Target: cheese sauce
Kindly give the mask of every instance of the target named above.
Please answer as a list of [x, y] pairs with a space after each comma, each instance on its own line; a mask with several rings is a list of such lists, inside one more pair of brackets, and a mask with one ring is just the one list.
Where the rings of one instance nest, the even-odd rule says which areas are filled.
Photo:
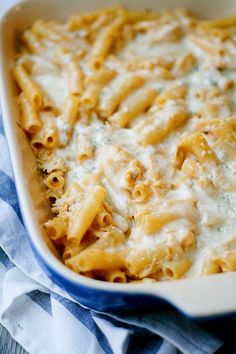
[[[144, 131], [148, 129], [147, 113], [140, 114], [125, 128], [117, 128], [100, 118], [96, 111], [92, 113], [81, 110], [70, 140], [67, 146], [53, 149], [55, 156], [64, 160], [67, 169], [66, 176], [66, 188], [74, 183], [82, 183], [87, 176], [101, 172], [103, 184], [107, 191], [106, 200], [111, 204], [115, 211], [127, 219], [131, 231], [125, 244], [131, 254], [139, 254], [140, 251], [153, 249], [159, 244], [166, 244], [178, 248], [184, 236], [189, 232], [194, 232], [196, 245], [185, 252], [192, 258], [192, 265], [185, 277], [196, 277], [201, 275], [204, 264], [213, 255], [224, 251], [226, 244], [235, 237], [236, 204], [236, 147], [225, 141], [220, 145], [215, 135], [205, 129], [202, 133], [207, 143], [219, 160], [217, 164], [199, 162], [195, 156], [190, 155], [201, 167], [196, 178], [191, 178], [176, 166], [176, 154], [181, 140], [185, 136], [199, 131], [199, 120], [218, 118], [229, 118], [236, 123], [235, 113], [236, 93], [234, 86], [236, 82], [236, 73], [232, 68], [236, 53], [236, 42], [222, 44], [216, 41], [216, 46], [223, 45], [225, 53], [217, 58], [195, 45], [191, 35], [185, 27], [181, 36], [173, 38], [169, 35], [179, 26], [178, 22], [162, 29], [134, 33], [131, 40], [127, 41], [122, 47], [106, 59], [105, 66], [113, 69], [119, 74], [101, 90], [100, 101], [107, 100], [117, 86], [131, 72], [124, 64], [132, 60], [141, 61], [161, 58], [175, 67], [178, 58], [190, 53], [194, 54], [195, 64], [187, 71], [173, 71], [172, 79], [159, 76], [160, 66], [151, 69], [139, 68], [134, 71], [146, 79], [143, 87], [156, 89], [158, 96], [175, 85], [185, 85], [187, 89], [185, 99], [188, 118], [186, 122], [172, 131], [158, 144], [143, 146], [139, 143], [139, 134], [138, 125], [147, 119], [147, 124], [143, 126]], [[165, 186], [159, 196], [154, 194], [148, 202], [142, 204], [133, 201], [124, 186], [124, 170], [113, 155], [114, 145], [126, 150], [144, 166], [146, 178], [152, 180], [151, 174], [157, 173], [161, 181]], [[190, 210], [178, 210], [182, 204], [177, 202], [177, 212], [182, 212], [182, 216], [170, 222], [154, 233], [148, 235], [134, 219], [133, 215], [140, 209], [151, 206], [151, 211], [173, 212], [164, 201], [180, 201], [192, 200], [194, 204], [194, 218], [185, 217]], [[44, 56], [51, 59], [54, 71], [33, 74], [33, 78], [59, 109], [69, 92], [65, 73], [58, 66], [52, 55], [53, 47], [45, 42], [47, 49]], [[94, 149], [94, 156], [80, 163], [77, 158], [79, 135], [84, 135]], [[166, 118], [176, 112], [175, 98], [167, 103], [163, 112], [157, 110], [156, 120], [165, 126]], [[61, 138], [69, 128], [58, 113], [55, 122]], [[84, 50], [90, 50], [90, 44], [79, 30], [70, 41], [81, 40]], [[81, 59], [81, 65], [88, 75], [92, 72], [86, 66], [86, 57]], [[26, 57], [38, 64], [37, 54]], [[105, 174], [103, 167], [106, 163], [111, 166]], [[206, 105], [210, 104], [215, 116]], [[135, 95], [136, 90], [128, 96]]]

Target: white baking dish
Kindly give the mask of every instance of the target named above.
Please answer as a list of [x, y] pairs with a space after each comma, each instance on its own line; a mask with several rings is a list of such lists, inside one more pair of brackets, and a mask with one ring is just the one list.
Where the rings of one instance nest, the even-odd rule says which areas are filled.
[[[79, 0], [68, 0], [64, 1], [49, 0], [33, 1], [24, 2], [11, 8], [1, 21], [0, 38], [0, 95], [5, 130], [10, 150], [17, 189], [25, 224], [28, 230], [32, 246], [40, 263], [49, 276], [75, 298], [86, 306], [99, 310], [106, 311], [156, 304], [163, 300], [173, 305], [186, 314], [193, 317], [204, 317], [227, 314], [236, 312], [236, 272], [216, 275], [199, 278], [149, 284], [112, 284], [86, 278], [73, 272], [62, 264], [57, 257], [50, 242], [43, 237], [40, 228], [47, 212], [45, 208], [41, 186], [37, 178], [34, 158], [24, 135], [16, 124], [18, 117], [18, 109], [16, 105], [16, 96], [15, 85], [12, 78], [11, 69], [13, 65], [17, 42], [16, 40], [18, 33], [28, 27], [38, 18], [55, 19], [62, 20], [67, 18], [70, 14], [105, 7], [120, 2], [113, 0], [101, 0], [97, 2], [90, 0], [85, 1]], [[210, 17], [222, 17], [236, 11], [236, 0], [192, 0], [167, 1], [155, 0], [137, 1], [127, 0], [126, 5], [132, 9], [150, 8], [155, 10], [184, 6], [193, 10], [199, 15]]]

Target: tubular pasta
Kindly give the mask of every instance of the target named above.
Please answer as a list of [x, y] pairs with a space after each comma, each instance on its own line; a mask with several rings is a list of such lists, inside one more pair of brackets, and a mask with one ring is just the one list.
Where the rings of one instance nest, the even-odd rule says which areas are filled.
[[122, 283], [126, 283], [127, 281], [125, 272], [120, 270], [107, 270], [103, 272], [104, 279], [109, 282]]
[[43, 101], [43, 96], [42, 92], [39, 87], [32, 79], [25, 69], [23, 65], [17, 65], [14, 69], [14, 75], [19, 86], [24, 93], [28, 100], [37, 111], [41, 106]]
[[178, 218], [178, 216], [177, 214], [165, 213], [156, 214], [152, 213], [154, 214], [146, 214], [141, 216], [140, 221], [140, 225], [143, 230], [148, 234], [151, 234], [158, 231], [159, 230], [166, 224]]
[[182, 277], [189, 269], [191, 265], [191, 261], [189, 257], [184, 257], [177, 260], [172, 261], [165, 264], [164, 265], [162, 269], [165, 276], [169, 279], [178, 279]]
[[192, 69], [196, 63], [196, 59], [194, 55], [190, 52], [187, 53], [177, 59], [173, 68], [173, 74], [176, 75], [176, 76], [185, 74], [192, 70]]
[[108, 118], [109, 121], [112, 125], [120, 127], [125, 127], [134, 119], [140, 114], [142, 113], [149, 108], [152, 104], [152, 103], [156, 96], [156, 91], [152, 89], [148, 89], [144, 88], [136, 93], [125, 101], [124, 101], [120, 107], [119, 111]]
[[49, 189], [56, 192], [61, 191], [63, 190], [64, 184], [65, 182], [61, 172], [59, 171], [54, 171], [47, 176], [45, 180], [45, 183]]
[[159, 143], [164, 139], [175, 129], [187, 121], [189, 115], [188, 114], [185, 108], [180, 106], [181, 107], [177, 107], [175, 111], [171, 115], [167, 116], [165, 120], [160, 120], [160, 122], [158, 122], [158, 113], [154, 113], [152, 117], [148, 119], [153, 120], [151, 119], [155, 116], [157, 116], [157, 122], [153, 121], [153, 124], [149, 125], [146, 130], [142, 129], [139, 128], [141, 127], [136, 127], [136, 130], [140, 130], [139, 138], [139, 142], [143, 145], [145, 146], [147, 145]]
[[179, 169], [182, 165], [186, 155], [189, 152], [195, 155], [200, 163], [211, 162], [215, 163], [219, 162], [214, 152], [207, 143], [201, 133], [194, 133], [184, 139], [183, 140], [179, 145], [177, 149], [176, 160], [176, 164]]
[[221, 52], [222, 48], [217, 47], [219, 46], [214, 46], [207, 38], [203, 38], [195, 36], [191, 36], [191, 40], [195, 46], [196, 46], [201, 50], [207, 54], [211, 56], [219, 56]]
[[36, 110], [27, 99], [23, 93], [19, 96], [19, 102], [22, 114], [21, 117], [21, 125], [23, 129], [32, 134], [35, 133], [41, 129], [42, 125], [42, 123]]
[[120, 254], [116, 253], [109, 253], [101, 250], [91, 249], [86, 249], [77, 255], [71, 258], [66, 260], [65, 263], [68, 267], [77, 272], [83, 272], [92, 270], [115, 269], [121, 268], [124, 264], [123, 258]]
[[52, 112], [41, 112], [40, 117], [40, 118], [42, 122], [42, 128], [37, 132], [32, 135], [31, 142], [32, 147], [36, 150], [43, 148], [53, 149], [56, 145], [57, 147], [58, 139], [58, 131], [55, 122], [55, 118]]
[[136, 253], [136, 252], [130, 254], [126, 259], [126, 266], [128, 270], [129, 273], [133, 276], [139, 277], [142, 278], [146, 277], [155, 272], [161, 269], [161, 262], [167, 258], [168, 258], [168, 248], [167, 246], [163, 244], [158, 244], [160, 245], [155, 246], [155, 248], [151, 250], [141, 250], [141, 251]]
[[34, 34], [40, 36], [40, 37], [49, 39], [51, 41], [56, 42], [60, 42], [63, 38], [63, 36], [57, 31], [53, 27], [52, 23], [47, 23], [43, 20], [39, 20], [35, 22], [32, 27], [31, 30]]
[[227, 272], [236, 270], [236, 251], [234, 250], [226, 252], [226, 254], [222, 257], [220, 257], [217, 261], [222, 272]]
[[57, 217], [44, 223], [44, 228], [47, 234], [52, 240], [56, 240], [62, 238], [60, 237], [66, 236], [67, 232], [68, 224], [68, 219], [64, 217], [65, 218], [59, 217]]
[[85, 137], [87, 136], [81, 135], [80, 134], [78, 141], [79, 139], [78, 150], [79, 150], [77, 153], [77, 159], [81, 162], [85, 161], [87, 159], [93, 158], [94, 154], [94, 147], [88, 138]]
[[187, 89], [186, 85], [174, 85], [174, 86], [165, 90], [159, 95], [158, 95], [151, 108], [151, 110], [152, 110], [159, 107], [164, 105], [168, 100], [173, 100], [185, 97], [187, 93]]
[[111, 80], [112, 80], [115, 75], [115, 71], [113, 70], [105, 69], [101, 69], [92, 75], [87, 77], [85, 82], [86, 86], [86, 90], [81, 98], [81, 104], [90, 109], [94, 108], [96, 107], [99, 100], [100, 93], [104, 85], [105, 85]]
[[146, 181], [147, 182], [141, 182], [135, 185], [134, 190], [133, 188], [132, 195], [133, 199], [137, 202], [143, 202], [148, 199], [151, 195], [150, 187], [150, 183]]
[[67, 26], [70, 31], [74, 31], [92, 24], [102, 15], [110, 16], [111, 21], [115, 15], [116, 16], [122, 10], [123, 13], [122, 7], [116, 6], [115, 7], [103, 9], [104, 10], [99, 10], [79, 15], [74, 15], [70, 17], [67, 23]]
[[110, 95], [109, 95], [107, 99], [102, 101], [99, 107], [99, 112], [103, 117], [107, 117], [111, 115], [127, 96], [142, 85], [144, 81], [142, 77], [137, 75], [138, 74], [131, 74], [126, 77], [119, 83], [118, 84]]
[[64, 127], [63, 131], [63, 135], [60, 136], [60, 145], [64, 146], [67, 144], [70, 137], [72, 133], [75, 122], [77, 117], [79, 105], [80, 102], [78, 97], [74, 96], [68, 96], [64, 102], [62, 109], [61, 116], [56, 119], [61, 121]]
[[100, 208], [105, 197], [106, 193], [105, 189], [99, 185], [92, 187], [89, 191], [84, 197], [83, 203], [74, 208], [72, 216], [70, 218], [69, 222], [68, 237], [68, 241], [72, 240], [79, 244], [81, 241], [85, 233], [88, 229], [92, 223]]
[[83, 72], [80, 67], [78, 63], [74, 60], [67, 63], [66, 68], [67, 73], [68, 77], [68, 81], [69, 91], [71, 95], [73, 95], [77, 96], [82, 94], [83, 90], [83, 82], [84, 76]]
[[96, 70], [101, 69], [103, 61], [104, 61], [109, 52], [113, 42], [118, 34], [119, 31], [124, 22], [123, 18], [119, 17], [112, 23], [112, 24], [101, 30], [101, 32], [95, 42], [92, 49], [91, 57], [90, 61], [90, 65], [93, 70]]
[[38, 54], [42, 53], [45, 48], [40, 40], [32, 31], [28, 30], [23, 33], [22, 39], [29, 50], [32, 54]]
[[102, 208], [97, 215], [94, 222], [95, 222], [96, 226], [97, 224], [99, 228], [103, 228], [108, 225], [111, 225], [112, 223], [112, 218], [111, 214], [106, 211], [104, 207], [102, 207]]

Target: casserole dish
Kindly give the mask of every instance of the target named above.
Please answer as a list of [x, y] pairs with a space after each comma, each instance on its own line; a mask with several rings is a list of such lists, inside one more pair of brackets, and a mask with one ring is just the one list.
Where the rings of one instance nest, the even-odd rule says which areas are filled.
[[[86, 278], [73, 272], [62, 264], [56, 256], [56, 251], [48, 238], [42, 236], [42, 225], [49, 210], [45, 204], [42, 184], [37, 176], [35, 160], [26, 138], [16, 123], [20, 119], [16, 102], [16, 90], [11, 71], [13, 65], [18, 33], [29, 27], [38, 18], [63, 20], [73, 13], [93, 10], [96, 7], [92, 1], [88, 1], [85, 5], [82, 1], [75, 4], [73, 1], [65, 2], [41, 0], [43, 1], [27, 1], [11, 9], [3, 18], [1, 24], [1, 87], [1, 97], [4, 125], [12, 159], [17, 190], [24, 220], [29, 233], [29, 239], [39, 263], [51, 279], [65, 290], [74, 298], [85, 306], [101, 311], [118, 311], [139, 308], [143, 306], [153, 306], [164, 301], [174, 306], [189, 316], [197, 318], [231, 313], [236, 310], [236, 273], [222, 274], [194, 279], [186, 279], [169, 282], [163, 282], [148, 284], [112, 284]], [[197, 15], [203, 15], [210, 12], [211, 17], [225, 16], [235, 9], [233, 1], [229, 1], [226, 10], [223, 1], [200, 1], [196, 2], [180, 1], [166, 1], [164, 7], [171, 8], [185, 6], [195, 11]], [[144, 4], [136, 4], [132, 1], [128, 1], [126, 5], [135, 9], [150, 8], [154, 10], [160, 10], [164, 6], [159, 2], [148, 1]], [[98, 7], [103, 8], [111, 5], [111, 1], [101, 1]], [[113, 0], [112, 4], [120, 3]], [[37, 13], [34, 12], [37, 5]]]

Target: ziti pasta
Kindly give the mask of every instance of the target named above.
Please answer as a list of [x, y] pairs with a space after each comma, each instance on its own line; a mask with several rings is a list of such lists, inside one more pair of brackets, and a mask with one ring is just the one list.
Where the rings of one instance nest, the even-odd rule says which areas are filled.
[[64, 23], [39, 19], [21, 35], [20, 49], [13, 72], [19, 91], [18, 101], [21, 114], [20, 125], [27, 135], [37, 160], [45, 186], [45, 197], [51, 205], [52, 216], [44, 225], [44, 231], [57, 246], [64, 264], [76, 272], [89, 277], [112, 282], [129, 282], [170, 280], [236, 270], [236, 239], [235, 235], [236, 189], [236, 16], [211, 21], [198, 19], [186, 10], [180, 9], [161, 13], [147, 12], [132, 12], [120, 7], [116, 7], [90, 13], [74, 15]]

